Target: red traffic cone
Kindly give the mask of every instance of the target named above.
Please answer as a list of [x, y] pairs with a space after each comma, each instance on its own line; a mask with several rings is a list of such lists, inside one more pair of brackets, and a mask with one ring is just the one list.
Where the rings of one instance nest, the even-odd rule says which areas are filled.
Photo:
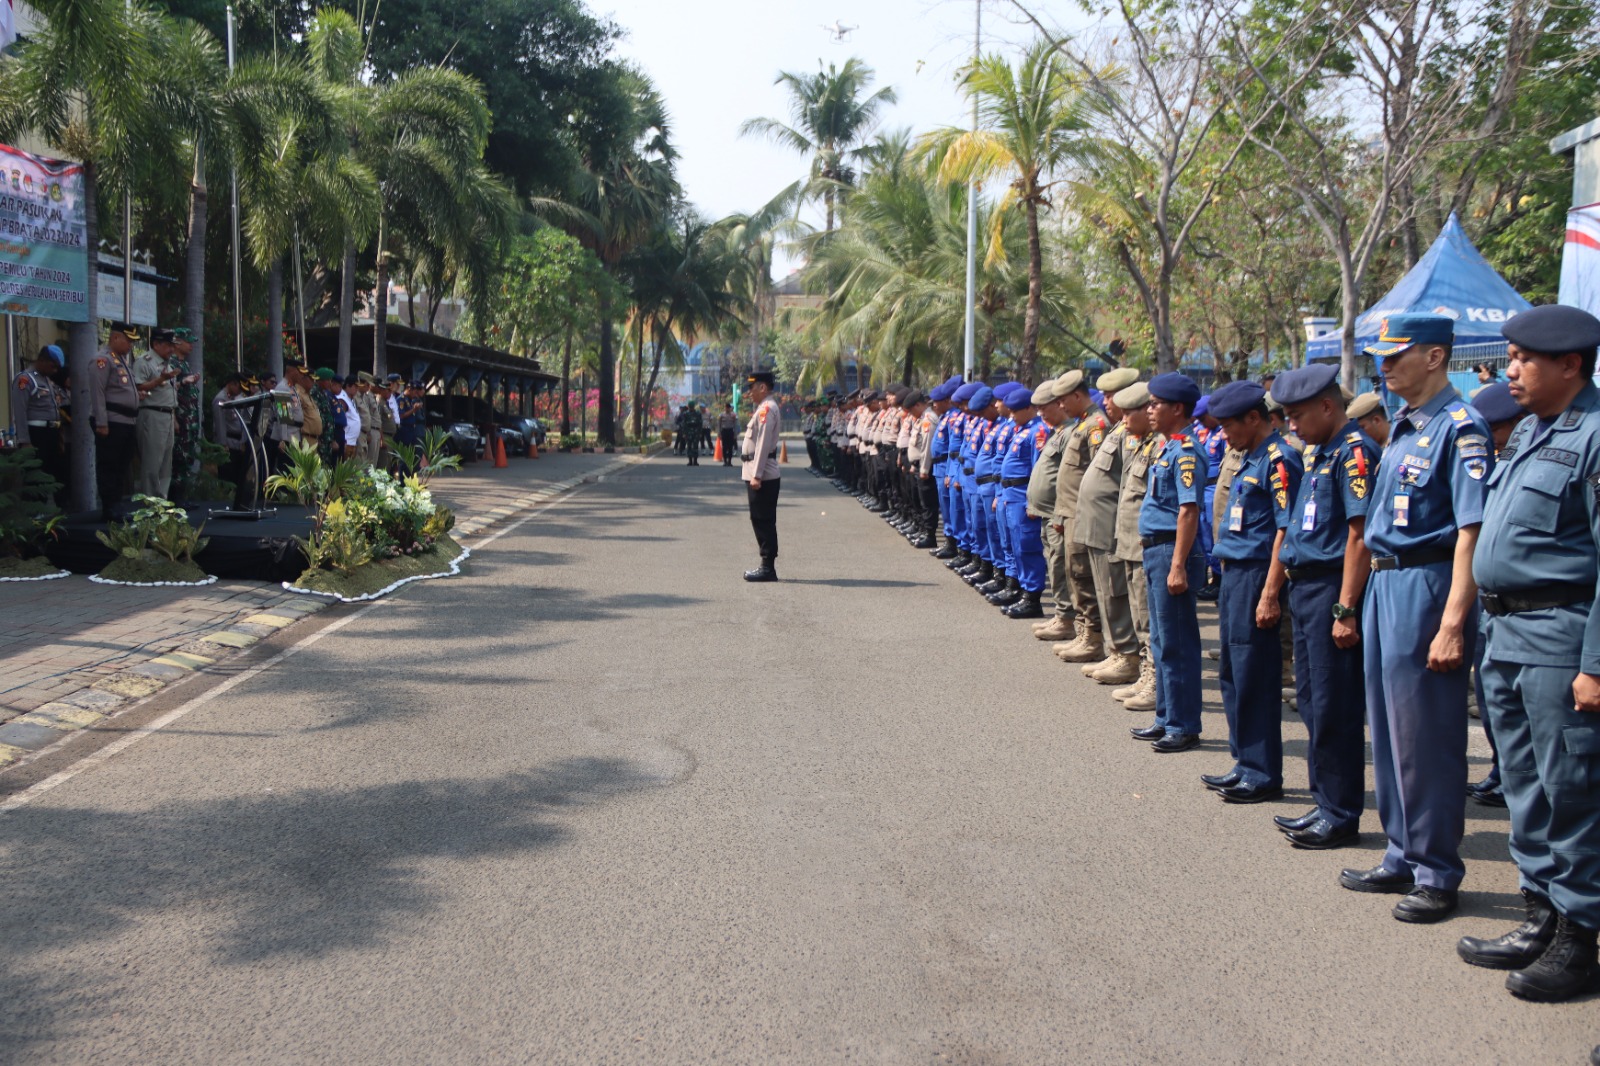
[[787, 443], [785, 442], [781, 442], [780, 449], [780, 463], [787, 464], [789, 460], [788, 458]]
[[539, 459], [538, 444], [537, 439], [530, 439], [527, 451], [527, 457], [533, 459]]
[[719, 435], [714, 444], [713, 458], [714, 462], [720, 462], [724, 459], [723, 452], [722, 442]]
[[504, 468], [508, 466], [504, 440], [502, 436], [496, 433], [495, 437], [494, 468]]

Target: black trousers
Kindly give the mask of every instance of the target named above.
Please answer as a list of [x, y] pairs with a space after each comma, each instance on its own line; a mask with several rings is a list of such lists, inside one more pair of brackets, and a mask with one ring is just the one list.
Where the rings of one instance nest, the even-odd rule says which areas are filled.
[[747, 481], [747, 495], [750, 518], [761, 558], [765, 563], [775, 560], [778, 554], [778, 541], [776, 521], [777, 505], [782, 479], [774, 478], [762, 481], [759, 489], [751, 487]]
[[723, 454], [724, 465], [732, 465], [732, 461], [738, 450], [735, 430], [720, 430], [720, 438]]
[[69, 474], [69, 468], [62, 442], [62, 430], [58, 427], [35, 426], [28, 428], [30, 443], [42, 465], [43, 472], [57, 481], [60, 486], [55, 495], [58, 502], [68, 497], [66, 491]]
[[106, 435], [95, 435], [96, 482], [103, 512], [109, 512], [113, 506], [121, 500], [127, 483], [129, 469], [137, 449], [137, 432], [135, 424], [124, 422], [108, 422]]

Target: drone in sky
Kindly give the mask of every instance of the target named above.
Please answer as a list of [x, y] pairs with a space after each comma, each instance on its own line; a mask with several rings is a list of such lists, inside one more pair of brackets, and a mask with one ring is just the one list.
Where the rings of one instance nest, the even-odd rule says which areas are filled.
[[851, 33], [859, 27], [845, 25], [837, 19], [833, 25], [823, 25], [822, 28], [830, 34], [835, 41], [842, 42], [848, 40]]

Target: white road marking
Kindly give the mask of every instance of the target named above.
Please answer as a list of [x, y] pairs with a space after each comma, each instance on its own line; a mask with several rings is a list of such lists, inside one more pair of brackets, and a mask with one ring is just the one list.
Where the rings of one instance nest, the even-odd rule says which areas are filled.
[[[164, 729], [205, 704], [274, 667], [329, 635], [393, 601], [385, 599], [370, 603], [349, 616], [334, 622], [307, 636], [263, 662], [246, 670], [100, 749], [78, 760], [68, 767], [0, 802], [0, 815], [16, 810], [81, 773], [104, 763], [136, 743]], [[477, 542], [473, 553], [583, 491], [588, 485], [580, 484], [501, 530]]]

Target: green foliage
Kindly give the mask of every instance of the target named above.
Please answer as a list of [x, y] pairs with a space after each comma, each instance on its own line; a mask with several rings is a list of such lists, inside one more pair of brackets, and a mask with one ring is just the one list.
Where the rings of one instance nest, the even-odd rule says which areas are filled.
[[331, 500], [322, 512], [318, 530], [306, 538], [295, 537], [295, 541], [305, 554], [312, 570], [327, 569], [346, 574], [374, 560], [375, 545], [365, 529], [370, 517], [359, 504], [347, 505], [344, 500]]
[[61, 486], [44, 471], [35, 449], [25, 446], [8, 453], [0, 453], [0, 557], [17, 557], [35, 552], [46, 538], [53, 536], [63, 517], [54, 501], [54, 495]]
[[138, 507], [129, 517], [128, 521], [111, 525], [107, 531], [97, 532], [97, 538], [120, 558], [136, 561], [147, 557], [158, 557], [174, 564], [192, 564], [194, 555], [204, 550], [209, 540], [201, 535], [203, 527], [197, 528], [191, 525], [184, 510], [168, 500], [141, 494], [133, 498]]

